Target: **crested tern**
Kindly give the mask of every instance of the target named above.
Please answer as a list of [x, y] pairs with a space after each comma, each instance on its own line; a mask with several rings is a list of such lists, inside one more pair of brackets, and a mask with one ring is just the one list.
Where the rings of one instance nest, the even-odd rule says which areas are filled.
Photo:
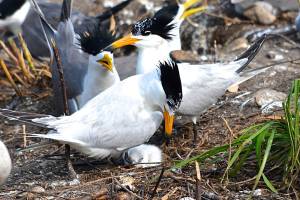
[[164, 117], [165, 120], [165, 128], [167, 133], [172, 133], [174, 114], [179, 107], [182, 99], [182, 86], [177, 64], [171, 60], [167, 62], [162, 62], [151, 72], [130, 77], [115, 84], [95, 97], [85, 104], [83, 108], [69, 116], [56, 117], [50, 116], [39, 118], [29, 119], [23, 114], [21, 116], [10, 110], [0, 109], [0, 114], [11, 119], [23, 121], [51, 129], [46, 135], [38, 134], [34, 134], [31, 136], [56, 140], [62, 143], [68, 144], [75, 149], [87, 155], [99, 158], [107, 158], [105, 157], [117, 158], [127, 149], [138, 146], [149, 140], [159, 127]]
[[[267, 69], [260, 69], [251, 73], [243, 72], [243, 70], [253, 59], [260, 49], [266, 38], [266, 35], [262, 37], [245, 52], [234, 61], [227, 63], [218, 63], [212, 64], [194, 65], [187, 63], [178, 63], [180, 74], [182, 79], [183, 95], [183, 101], [177, 113], [190, 117], [194, 125], [194, 134], [197, 120], [197, 117], [207, 110], [212, 104], [216, 102], [219, 97], [223, 95], [228, 87], [234, 84], [242, 82], [266, 70]], [[136, 23], [133, 27], [130, 34], [114, 42], [105, 49], [114, 49], [129, 45], [135, 45], [138, 49], [138, 58], [136, 68], [137, 74], [142, 74], [152, 70], [155, 65], [161, 60], [165, 61], [170, 59], [171, 50], [169, 43], [172, 37], [172, 33], [175, 26], [172, 23], [172, 19], [167, 17], [161, 16], [161, 18], [147, 18]]]

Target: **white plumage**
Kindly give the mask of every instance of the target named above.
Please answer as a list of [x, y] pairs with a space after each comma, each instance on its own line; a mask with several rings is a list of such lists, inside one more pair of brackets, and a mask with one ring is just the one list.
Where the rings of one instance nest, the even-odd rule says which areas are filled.
[[12, 167], [11, 159], [8, 151], [4, 143], [0, 140], [0, 185], [4, 184], [9, 175], [11, 171]]
[[123, 153], [123, 160], [124, 160], [128, 162], [128, 164], [133, 164], [137, 167], [145, 168], [148, 167], [152, 167], [157, 166], [161, 164], [163, 160], [162, 156], [162, 152], [160, 148], [154, 145], [144, 144], [128, 149], [127, 151]]
[[40, 137], [53, 139], [67, 144], [81, 152], [93, 157], [104, 158], [109, 156], [114, 157], [118, 157], [124, 150], [144, 143], [151, 137], [158, 128], [163, 118], [163, 111], [166, 106], [166, 95], [163, 89], [160, 79], [160, 70], [155, 70], [146, 74], [130, 77], [112, 86], [91, 100], [81, 109], [70, 116], [58, 117], [60, 118], [51, 117], [34, 119], [33, 122], [44, 124], [55, 130], [46, 135], [34, 135]]

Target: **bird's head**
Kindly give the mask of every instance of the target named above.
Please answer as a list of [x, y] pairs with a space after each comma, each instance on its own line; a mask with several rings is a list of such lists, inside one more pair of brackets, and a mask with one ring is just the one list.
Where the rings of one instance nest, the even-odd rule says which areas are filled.
[[130, 34], [114, 42], [109, 46], [106, 49], [111, 51], [115, 49], [130, 45], [135, 46], [139, 48], [156, 47], [164, 43], [170, 42], [180, 36], [174, 30], [179, 28], [181, 21], [187, 17], [195, 13], [203, 11], [205, 7], [194, 8], [189, 10], [194, 4], [199, 2], [202, 0], [189, 0], [183, 4], [173, 4], [165, 7], [160, 10], [151, 18], [147, 18], [139, 21], [133, 25]]
[[114, 42], [109, 46], [105, 49], [107, 50], [111, 50], [120, 48], [125, 46], [132, 45], [137, 47], [140, 48], [155, 47], [160, 45], [172, 39], [173, 34], [172, 33], [172, 29], [174, 29], [175, 25], [171, 23], [172, 20], [165, 18], [158, 19], [156, 18], [147, 18], [145, 19], [140, 21], [133, 25], [130, 34]]
[[168, 136], [171, 136], [172, 132], [174, 119], [174, 115], [177, 110], [180, 106], [182, 99], [182, 88], [180, 76], [178, 67], [176, 63], [177, 62], [171, 61], [167, 61], [159, 64], [160, 78], [162, 86], [166, 96], [166, 101], [164, 105], [164, 111], [165, 127], [165, 131]]
[[89, 30], [79, 34], [80, 38], [79, 39], [81, 49], [86, 53], [89, 54], [90, 59], [94, 62], [99, 64], [99, 67], [103, 67], [108, 70], [112, 72], [114, 67], [113, 58], [113, 54], [109, 51], [103, 51], [103, 49], [108, 45], [112, 43], [115, 39], [114, 35], [108, 31], [100, 30], [100, 28], [96, 27], [95, 27], [91, 30]]

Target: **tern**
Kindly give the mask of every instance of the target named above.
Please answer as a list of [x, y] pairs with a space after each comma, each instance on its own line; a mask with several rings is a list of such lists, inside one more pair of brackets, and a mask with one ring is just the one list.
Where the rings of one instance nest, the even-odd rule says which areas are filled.
[[193, 6], [197, 3], [201, 2], [203, 0], [187, 0], [186, 2], [182, 4], [175, 2], [163, 7], [154, 14], [153, 19], [163, 19], [161, 18], [168, 20], [172, 25], [172, 29], [170, 30], [170, 34], [168, 35], [170, 50], [181, 50], [181, 49], [180, 26], [185, 19], [197, 13], [199, 13], [203, 12], [206, 8], [205, 6], [201, 6], [194, 8], [190, 8]]
[[162, 62], [151, 72], [139, 75], [132, 76], [115, 84], [98, 95], [85, 104], [80, 110], [69, 116], [55, 117], [51, 116], [29, 119], [23, 114], [21, 116], [16, 114], [16, 112], [3, 109], [0, 109], [0, 114], [11, 119], [23, 121], [51, 129], [46, 135], [38, 134], [32, 135], [36, 137], [46, 138], [56, 140], [62, 143], [68, 144], [75, 149], [90, 156], [100, 158], [114, 157], [118, 158], [125, 150], [142, 144], [148, 141], [159, 127], [164, 117], [165, 120], [165, 128], [167, 133], [172, 133], [174, 114], [179, 107], [182, 99], [182, 86], [177, 64], [172, 61], [167, 62]]
[[6, 180], [10, 173], [12, 168], [12, 164], [10, 156], [8, 151], [4, 143], [0, 140], [0, 186], [5, 183]]
[[25, 20], [28, 13], [30, 9], [30, 4], [28, 0], [2, 0], [0, 3], [0, 29], [7, 29], [13, 33], [15, 35], [21, 31], [21, 26]]
[[96, 26], [92, 30], [84, 32], [80, 34], [79, 43], [82, 50], [89, 55], [89, 62], [87, 68], [87, 72], [84, 79], [83, 86], [83, 90], [77, 99], [79, 109], [83, 107], [88, 101], [111, 86], [120, 81], [120, 78], [114, 64], [114, 58], [112, 53], [107, 51], [102, 51], [102, 49], [112, 42], [115, 38], [111, 32], [102, 30]]
[[[49, 57], [47, 42], [45, 41], [43, 32], [40, 28], [40, 22], [39, 17], [36, 12], [34, 8], [33, 9], [30, 3], [30, 0], [0, 0], [0, 29], [4, 29], [8, 31], [14, 35], [14, 38], [17, 42], [17, 34], [22, 32], [25, 41], [32, 55], [37, 58]], [[112, 7], [107, 9], [102, 13], [96, 16], [87, 16], [77, 10], [73, 11], [71, 15], [71, 19], [76, 33], [80, 33], [86, 30], [86, 27], [92, 27], [90, 26], [100, 25], [108, 28], [110, 24], [110, 20], [111, 16], [116, 14], [128, 5], [133, 0], [125, 0]], [[41, 9], [46, 15], [45, 17], [52, 26], [56, 28], [59, 22], [60, 16], [61, 5], [57, 3], [50, 2], [46, 0], [38, 0], [38, 3]], [[5, 34], [5, 39], [7, 36], [11, 36], [11, 34]]]
[[[197, 117], [207, 110], [212, 104], [216, 103], [217, 99], [223, 95], [228, 87], [234, 84], [243, 82], [267, 69], [260, 69], [256, 71], [244, 72], [243, 71], [256, 55], [259, 51], [266, 38], [266, 35], [264, 35], [246, 51], [236, 59], [234, 61], [227, 63], [221, 63], [197, 65], [193, 65], [188, 63], [178, 63], [183, 89], [183, 101], [177, 113], [190, 117], [194, 125], [194, 135], [196, 132]], [[129, 45], [135, 45], [138, 49], [138, 58], [136, 68], [136, 74], [142, 74], [152, 70], [155, 65], [161, 60], [166, 61], [171, 60], [170, 55], [171, 51], [169, 43], [172, 37], [174, 26], [171, 19], [163, 16], [160, 18], [149, 18], [139, 21], [133, 27], [130, 34], [114, 42], [105, 49], [111, 50]]]
[[78, 105], [76, 99], [83, 91], [83, 87], [84, 77], [87, 72], [88, 55], [83, 52], [78, 45], [79, 42], [72, 23], [70, 17], [71, 14], [72, 0], [64, 0], [62, 5], [60, 22], [56, 30], [47, 22], [43, 14], [35, 0], [31, 0], [36, 11], [39, 15], [41, 20], [42, 28], [49, 46], [50, 54], [52, 78], [53, 92], [54, 92], [55, 114], [58, 116], [62, 115], [64, 110], [63, 93], [61, 87], [59, 72], [56, 61], [54, 58], [54, 53], [52, 50], [52, 43], [55, 42], [57, 46], [61, 59], [62, 66], [63, 68], [63, 72], [70, 113], [72, 113], [78, 110]]

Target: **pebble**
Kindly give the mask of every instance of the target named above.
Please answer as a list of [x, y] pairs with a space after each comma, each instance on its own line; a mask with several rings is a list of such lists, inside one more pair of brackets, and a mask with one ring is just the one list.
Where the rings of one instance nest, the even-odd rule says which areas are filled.
[[262, 190], [261, 189], [257, 189], [253, 192], [253, 196], [257, 197], [262, 195]]
[[255, 2], [255, 4], [251, 7], [244, 11], [243, 15], [252, 20], [265, 25], [269, 25], [275, 22], [277, 18], [276, 15], [277, 11], [270, 3], [266, 2]]
[[242, 37], [238, 38], [234, 40], [230, 43], [228, 45], [226, 48], [230, 51], [232, 52], [238, 50], [243, 49], [247, 49], [249, 45], [248, 41], [245, 37]]
[[276, 91], [277, 90], [267, 89], [259, 89], [254, 95], [255, 100], [258, 105], [262, 107], [266, 107], [265, 106], [274, 102], [280, 102], [284, 101], [287, 96], [285, 93]]
[[32, 188], [31, 191], [31, 192], [36, 193], [45, 193], [45, 189], [43, 187], [39, 186], [36, 186]]
[[194, 198], [190, 197], [184, 197], [179, 200], [196, 200]]

